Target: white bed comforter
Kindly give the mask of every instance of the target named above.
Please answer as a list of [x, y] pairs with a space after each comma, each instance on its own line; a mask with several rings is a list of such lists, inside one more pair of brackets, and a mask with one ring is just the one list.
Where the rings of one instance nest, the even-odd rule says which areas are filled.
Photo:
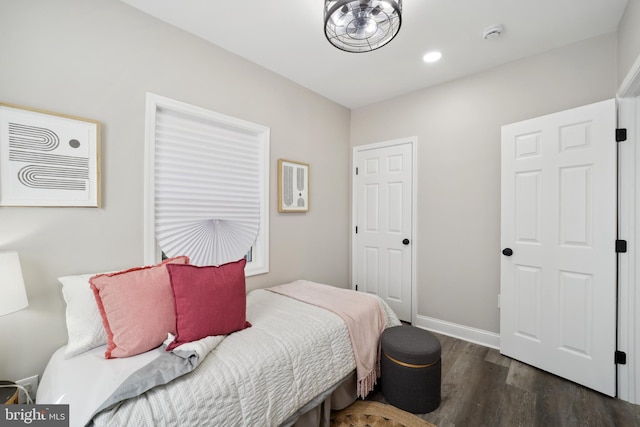
[[[255, 290], [247, 295], [247, 320], [252, 323], [252, 327], [227, 336], [208, 355], [195, 370], [174, 380], [168, 384], [156, 387], [136, 397], [124, 401], [101, 412], [92, 419], [95, 426], [279, 426], [313, 398], [331, 388], [355, 369], [355, 363], [346, 324], [336, 315], [324, 309], [264, 290]], [[387, 315], [387, 328], [400, 323], [388, 306], [381, 301]], [[53, 364], [74, 362], [59, 358], [52, 361], [47, 369], [57, 369]], [[95, 373], [78, 371], [76, 380], [86, 377], [93, 378]], [[70, 418], [73, 425], [75, 407], [70, 405]], [[74, 383], [69, 393], [78, 393], [78, 385]]]

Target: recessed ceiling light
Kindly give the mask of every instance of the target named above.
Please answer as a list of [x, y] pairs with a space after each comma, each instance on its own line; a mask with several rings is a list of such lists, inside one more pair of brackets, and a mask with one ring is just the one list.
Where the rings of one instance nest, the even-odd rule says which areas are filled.
[[426, 53], [423, 57], [423, 61], [427, 63], [432, 63], [436, 62], [440, 60], [442, 56], [442, 53], [438, 51], [433, 51]]

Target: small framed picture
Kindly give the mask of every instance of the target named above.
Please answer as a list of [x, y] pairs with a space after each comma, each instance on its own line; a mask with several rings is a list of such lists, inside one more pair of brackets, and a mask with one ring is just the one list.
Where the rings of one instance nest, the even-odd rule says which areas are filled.
[[100, 123], [92, 120], [7, 104], [0, 103], [0, 206], [17, 206], [100, 207]]
[[309, 209], [309, 164], [283, 159], [278, 159], [278, 212], [307, 212]]

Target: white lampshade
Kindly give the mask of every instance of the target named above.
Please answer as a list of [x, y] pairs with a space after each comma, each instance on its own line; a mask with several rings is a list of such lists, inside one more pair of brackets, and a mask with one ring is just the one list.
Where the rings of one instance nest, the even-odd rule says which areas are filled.
[[17, 252], [0, 252], [0, 316], [12, 313], [23, 309], [27, 307], [28, 303], [19, 257]]

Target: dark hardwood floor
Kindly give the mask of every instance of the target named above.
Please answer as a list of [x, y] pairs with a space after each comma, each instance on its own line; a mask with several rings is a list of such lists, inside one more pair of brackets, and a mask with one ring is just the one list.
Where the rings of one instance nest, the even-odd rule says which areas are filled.
[[[432, 413], [418, 415], [440, 427], [483, 427], [496, 426], [513, 427], [518, 426], [563, 427], [568, 426], [593, 427], [627, 427], [640, 426], [640, 406], [609, 397], [548, 373], [501, 355], [499, 351], [436, 333], [442, 345], [442, 373], [441, 406]], [[384, 395], [377, 389], [367, 398], [384, 402]]]

